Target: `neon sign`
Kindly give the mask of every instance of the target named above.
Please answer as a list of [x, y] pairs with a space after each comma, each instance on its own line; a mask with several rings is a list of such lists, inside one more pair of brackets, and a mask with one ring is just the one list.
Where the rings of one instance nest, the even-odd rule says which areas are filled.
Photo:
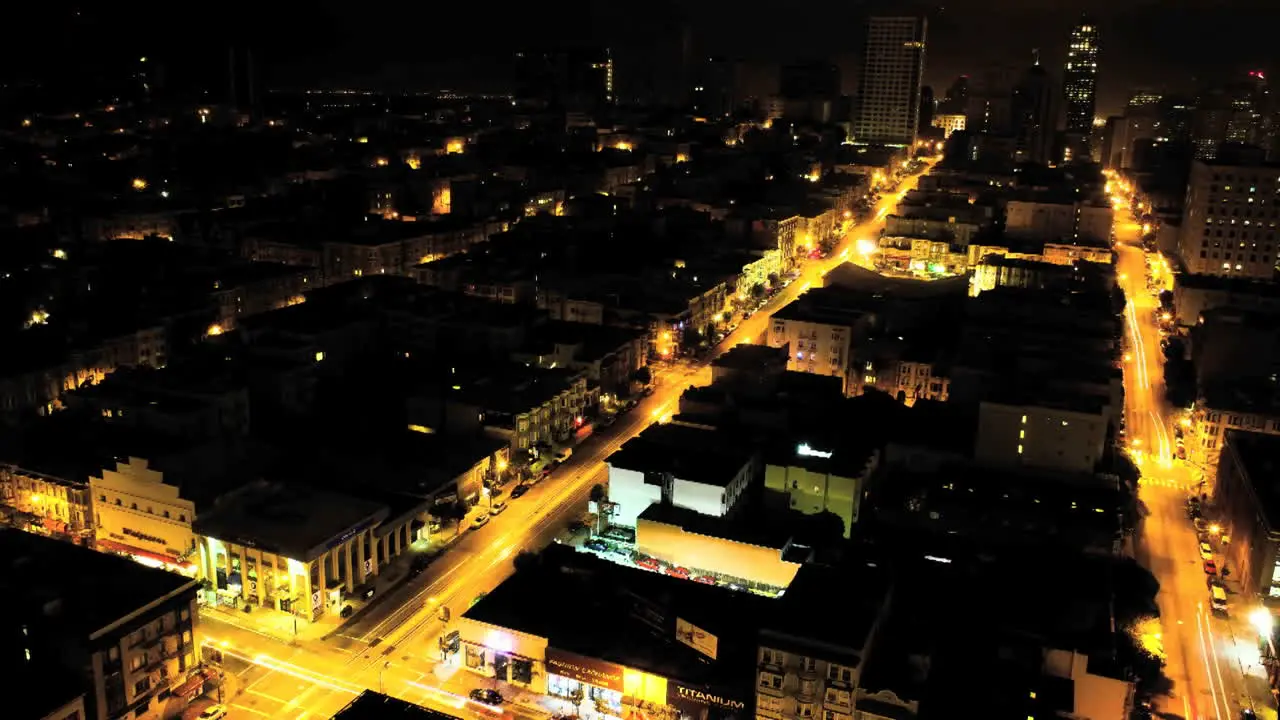
[[806, 443], [803, 443], [797, 446], [796, 453], [800, 456], [813, 457], [825, 459], [831, 458], [833, 454], [832, 452], [822, 451], [814, 449]]

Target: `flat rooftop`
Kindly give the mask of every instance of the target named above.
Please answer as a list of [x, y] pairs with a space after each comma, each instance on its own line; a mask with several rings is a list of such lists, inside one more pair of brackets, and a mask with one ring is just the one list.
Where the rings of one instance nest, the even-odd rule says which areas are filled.
[[1226, 444], [1239, 460], [1240, 468], [1252, 487], [1267, 524], [1274, 529], [1280, 528], [1280, 485], [1275, 479], [1280, 468], [1280, 436], [1229, 429], [1226, 436]]
[[664, 472], [672, 474], [676, 478], [705, 484], [726, 486], [751, 459], [752, 449], [732, 441], [716, 430], [673, 423], [651, 425], [606, 458], [608, 466], [641, 472]]
[[331, 720], [458, 720], [458, 716], [440, 712], [370, 690], [366, 690], [332, 716]]
[[41, 612], [50, 603], [57, 602], [57, 615], [66, 628], [84, 639], [159, 599], [182, 590], [195, 594], [199, 582], [168, 571], [147, 567], [121, 556], [97, 552], [81, 546], [11, 529], [0, 529], [0, 552], [5, 572], [0, 573], [0, 590], [8, 598]]
[[[755, 664], [757, 632], [761, 620], [788, 610], [783, 601], [619, 565], [560, 545], [551, 545], [538, 556], [538, 561], [512, 575], [463, 614], [472, 620], [545, 638], [551, 646], [671, 678], [714, 685], [739, 683]], [[668, 618], [680, 617], [718, 638], [718, 662], [708, 664], [701, 654], [677, 641], [673, 630], [669, 636], [658, 635], [636, 610], [656, 607]]]
[[196, 519], [196, 533], [229, 542], [249, 545], [305, 562], [326, 549], [328, 545], [349, 532], [373, 526], [388, 518], [390, 511], [385, 505], [334, 492], [296, 485], [258, 482], [243, 487], [221, 498], [211, 511]]

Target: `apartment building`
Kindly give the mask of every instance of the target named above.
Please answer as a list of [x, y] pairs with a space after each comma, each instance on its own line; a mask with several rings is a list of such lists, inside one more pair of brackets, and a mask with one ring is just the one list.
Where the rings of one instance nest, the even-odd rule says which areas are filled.
[[[8, 570], [0, 584], [6, 605], [7, 631], [4, 644], [19, 663], [41, 671], [44, 683], [51, 683], [51, 668], [67, 672], [85, 688], [83, 717], [100, 720], [159, 716], [168, 695], [183, 685], [198, 668], [200, 643], [197, 619], [198, 581], [64, 542], [14, 530], [0, 530], [0, 554], [7, 558]], [[45, 692], [41, 682], [29, 688], [32, 693]]]
[[1178, 254], [1188, 273], [1199, 274], [1269, 279], [1275, 275], [1279, 237], [1276, 226], [1280, 219], [1280, 165], [1260, 162], [1242, 163], [1239, 157], [1235, 162], [1198, 160], [1193, 163], [1188, 183], [1178, 241]]
[[819, 288], [808, 291], [791, 303], [772, 315], [767, 345], [774, 348], [789, 347], [788, 369], [798, 371], [841, 378], [845, 392], [851, 394], [850, 381], [855, 343], [860, 334], [874, 319], [870, 314], [852, 309], [843, 302], [844, 294], [835, 288]]
[[0, 503], [19, 514], [16, 524], [23, 529], [81, 542], [86, 542], [93, 532], [93, 521], [90, 488], [85, 483], [39, 472], [35, 470], [13, 465], [0, 464]]

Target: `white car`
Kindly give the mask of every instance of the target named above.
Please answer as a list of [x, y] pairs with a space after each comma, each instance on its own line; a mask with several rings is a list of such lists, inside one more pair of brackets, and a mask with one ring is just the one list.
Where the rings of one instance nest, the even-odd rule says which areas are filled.
[[497, 500], [492, 502], [489, 512], [490, 515], [498, 515], [505, 511], [507, 504], [501, 500]]
[[1200, 552], [1202, 559], [1209, 560], [1213, 558], [1213, 551], [1211, 547], [1208, 543], [1201, 542], [1199, 546]]
[[225, 705], [219, 704], [215, 704], [206, 708], [199, 716], [199, 720], [220, 720], [224, 718], [228, 715], [228, 709]]
[[486, 513], [482, 513], [475, 518], [472, 522], [472, 528], [477, 529], [482, 527], [488, 523], [490, 519], [490, 515]]

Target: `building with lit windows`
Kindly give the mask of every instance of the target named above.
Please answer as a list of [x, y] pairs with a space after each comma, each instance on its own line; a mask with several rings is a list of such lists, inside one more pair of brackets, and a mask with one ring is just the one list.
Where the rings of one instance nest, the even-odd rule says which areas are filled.
[[966, 115], [959, 113], [944, 113], [935, 115], [932, 119], [932, 127], [944, 130], [944, 139], [950, 136], [953, 132], [966, 130]]
[[791, 353], [787, 369], [841, 378], [846, 393], [852, 394], [853, 390], [849, 383], [853, 351], [858, 338], [874, 320], [873, 316], [850, 305], [848, 294], [836, 288], [816, 288], [808, 291], [772, 315], [767, 344], [772, 347], [789, 347]]
[[[82, 714], [45, 715], [60, 720], [79, 717], [101, 720], [136, 717], [158, 717], [168, 696], [181, 688], [198, 666], [197, 580], [148, 567], [67, 543], [13, 530], [0, 530], [0, 555], [6, 558], [7, 570], [0, 582], [0, 595], [6, 620], [2, 643], [10, 663], [40, 671], [41, 678], [23, 692], [48, 697], [47, 688], [58, 688], [53, 694], [61, 694], [68, 686], [64, 680], [85, 688]], [[7, 701], [5, 717], [28, 717]], [[80, 703], [58, 696], [57, 705], [78, 710]]]
[[32, 531], [83, 542], [93, 535], [93, 521], [89, 486], [83, 482], [43, 473], [19, 466], [0, 464], [0, 503], [20, 514], [15, 525]]
[[102, 551], [125, 554], [144, 564], [194, 576], [198, 570], [193, 556], [196, 544], [192, 526], [195, 519], [195, 503], [182, 497], [178, 486], [166, 482], [163, 473], [150, 467], [146, 458], [129, 457], [89, 478], [89, 490], [93, 501], [96, 547]]
[[999, 467], [1020, 467], [1054, 469], [1071, 472], [1092, 473], [1103, 455], [1106, 445], [1111, 412], [1107, 401], [1085, 395], [1063, 394], [1054, 402], [1043, 392], [1040, 397], [1022, 402], [984, 402], [980, 404], [975, 460]]
[[286, 612], [309, 622], [325, 614], [340, 612], [346, 597], [376, 576], [382, 566], [409, 546], [414, 519], [390, 518], [390, 508], [379, 503], [316, 489], [261, 482], [248, 485], [222, 498], [211, 511], [202, 515], [196, 523], [202, 577], [212, 582], [214, 601], [231, 606], [254, 605]]
[[867, 20], [864, 48], [864, 57], [853, 134], [854, 141], [860, 144], [885, 145], [912, 147], [916, 142], [926, 50], [927, 19], [921, 17], [872, 17]]
[[1063, 76], [1066, 119], [1066, 130], [1068, 137], [1068, 152], [1073, 156], [1064, 159], [1079, 159], [1078, 155], [1088, 147], [1088, 142], [1093, 132], [1096, 112], [1096, 102], [1099, 44], [1098, 27], [1086, 16], [1071, 31]]
[[1254, 278], [1269, 280], [1275, 276], [1280, 240], [1276, 225], [1280, 220], [1280, 164], [1262, 162], [1256, 156], [1253, 163], [1238, 162], [1250, 158], [1240, 157], [1235, 162], [1219, 161], [1197, 161], [1192, 164], [1178, 239], [1178, 255], [1187, 272], [1193, 274]]

